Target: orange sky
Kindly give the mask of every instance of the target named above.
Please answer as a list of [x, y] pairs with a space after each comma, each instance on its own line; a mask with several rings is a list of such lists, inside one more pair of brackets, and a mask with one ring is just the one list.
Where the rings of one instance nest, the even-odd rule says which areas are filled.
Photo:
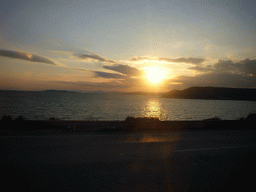
[[[256, 38], [255, 34], [256, 28], [256, 3], [247, 0], [229, 1], [159, 1], [155, 2], [147, 1], [116, 1], [112, 0], [98, 1], [82, 1], [71, 2], [55, 1], [51, 3], [43, 2], [31, 2], [27, 0], [20, 2], [10, 0], [0, 7], [0, 89], [35, 90], [56, 89], [67, 90], [90, 91], [100, 90], [105, 91], [147, 91], [164, 92], [174, 89], [181, 89], [193, 86], [241, 87], [256, 88]], [[162, 79], [157, 74], [157, 68], [165, 72]], [[147, 72], [151, 68], [156, 70], [155, 76], [151, 73], [150, 78]], [[159, 83], [151, 83], [157, 77]]]

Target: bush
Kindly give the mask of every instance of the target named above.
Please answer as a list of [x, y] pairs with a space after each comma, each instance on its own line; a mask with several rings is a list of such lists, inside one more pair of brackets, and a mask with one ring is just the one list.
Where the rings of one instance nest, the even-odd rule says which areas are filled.
[[1, 121], [12, 121], [12, 117], [9, 115], [3, 115], [1, 119]]
[[138, 122], [156, 122], [160, 121], [159, 118], [155, 117], [133, 117], [130, 116], [126, 117], [125, 121], [128, 122], [133, 122], [131, 123]]
[[141, 122], [155, 122], [160, 121], [159, 118], [155, 117], [138, 117], [137, 120]]
[[60, 119], [53, 117], [51, 117], [47, 120], [54, 121], [60, 121]]
[[19, 121], [24, 121], [25, 120], [23, 116], [21, 115], [19, 116], [14, 120]]
[[252, 113], [250, 114], [246, 117], [247, 122], [248, 121], [252, 121], [256, 122], [256, 113]]
[[136, 118], [131, 116], [127, 116], [129, 117], [126, 117], [125, 121], [130, 121], [128, 122], [132, 121], [135, 121]]
[[215, 117], [203, 120], [206, 121], [221, 121], [221, 118], [217, 116], [215, 116]]
[[243, 117], [238, 118], [237, 120], [241, 121], [245, 121], [245, 118]]

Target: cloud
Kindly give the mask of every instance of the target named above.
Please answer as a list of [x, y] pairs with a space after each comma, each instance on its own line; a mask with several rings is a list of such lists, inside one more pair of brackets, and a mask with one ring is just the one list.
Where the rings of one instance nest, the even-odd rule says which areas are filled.
[[[256, 60], [244, 59], [246, 60], [235, 61], [229, 60], [223, 61], [225, 60], [220, 60], [216, 63], [212, 65], [209, 69], [206, 73], [193, 76], [179, 76], [171, 80], [170, 82], [174, 87], [177, 83], [177, 87], [181, 87], [186, 88], [184, 87], [199, 86], [209, 86], [226, 87], [249, 88], [256, 88]], [[202, 71], [203, 67], [198, 67], [198, 69]]]
[[182, 83], [185, 87], [200, 86], [207, 86], [226, 87], [235, 87], [239, 88], [244, 87], [244, 88], [255, 87], [256, 83], [255, 79], [245, 75], [238, 74], [227, 72], [222, 72], [218, 73], [208, 73], [192, 77], [185, 76], [181, 76], [176, 79], [176, 82]]
[[186, 58], [174, 58], [176, 59], [162, 57], [158, 58], [154, 57], [143, 56], [141, 57], [133, 57], [133, 58], [129, 60], [132, 61], [136, 61], [153, 60], [164, 61], [168, 62], [181, 63], [189, 63], [193, 64], [198, 65], [204, 62], [207, 59], [201, 58], [194, 58], [190, 57]]
[[189, 68], [190, 69], [191, 69], [203, 72], [210, 72], [212, 71], [213, 73], [226, 72], [230, 73], [241, 74], [251, 76], [256, 76], [256, 60], [245, 59], [245, 60], [236, 61], [228, 60], [220, 60], [216, 63], [212, 64], [214, 65], [202, 66], [202, 65]]
[[98, 77], [109, 78], [120, 79], [124, 79], [127, 77], [125, 76], [120, 74], [103, 72], [98, 71], [94, 71], [94, 72], [97, 78]]
[[225, 61], [223, 60], [219, 60], [218, 63], [213, 64], [213, 66], [216, 70], [223, 71], [231, 71], [237, 73], [242, 73], [247, 75], [256, 76], [256, 60], [245, 59], [245, 60], [236, 61], [236, 62], [229, 60]]
[[138, 61], [149, 60], [153, 60], [156, 58], [145, 56], [141, 56], [139, 57], [134, 57], [129, 60], [132, 61]]
[[94, 54], [86, 53], [88, 54], [78, 54], [76, 53], [73, 55], [80, 59], [85, 60], [91, 60], [103, 62], [106, 62], [115, 64], [116, 62], [112, 60], [107, 59], [101, 56]]
[[1, 56], [17, 59], [25, 60], [33, 62], [46, 63], [44, 64], [59, 65], [56, 62], [46, 57], [41, 56], [34, 54], [23, 52], [16, 51], [4, 50], [0, 50], [0, 56]]
[[99, 71], [87, 70], [89, 69], [76, 68], [78, 69], [74, 69], [80, 71], [93, 73], [95, 78], [100, 77], [109, 79], [113, 78], [114, 79], [125, 79], [128, 77], [120, 74], [114, 73], [110, 73]]
[[199, 65], [201, 66], [196, 66], [188, 68], [190, 69], [202, 72], [208, 72], [213, 70], [215, 69], [211, 66], [203, 66]]
[[[81, 54], [74, 53], [73, 55], [80, 59], [85, 60], [92, 60], [101, 62], [109, 64], [111, 64], [112, 65], [107, 65], [101, 66], [105, 69], [111, 70], [116, 72], [121, 73], [127, 76], [132, 76], [137, 77], [141, 75], [142, 73], [139, 69], [132, 67], [128, 65], [120, 64], [115, 61], [107, 59], [99, 55], [89, 53]], [[125, 76], [116, 74], [111, 73], [99, 72], [95, 72], [96, 76], [100, 77], [111, 78], [122, 78]]]
[[91, 72], [91, 70], [80, 68], [72, 68], [75, 70], [87, 72]]
[[124, 74], [128, 76], [132, 76], [136, 77], [141, 75], [143, 73], [138, 69], [127, 65], [119, 64], [114, 64], [116, 65], [108, 66], [103, 66], [103, 68], [114, 71]]
[[174, 62], [177, 63], [187, 63], [196, 64], [196, 65], [200, 64], [206, 60], [203, 58], [194, 58], [188, 57], [190, 58], [178, 58], [174, 59], [166, 58], [159, 58], [160, 61]]

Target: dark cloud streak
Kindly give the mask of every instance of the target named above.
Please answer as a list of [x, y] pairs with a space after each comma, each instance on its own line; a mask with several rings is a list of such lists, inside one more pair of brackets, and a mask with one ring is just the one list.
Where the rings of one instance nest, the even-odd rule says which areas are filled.
[[115, 64], [116, 62], [112, 60], [109, 60], [105, 58], [95, 54], [75, 54], [73, 55], [79, 58], [79, 59], [86, 60], [92, 59], [93, 60], [102, 62], [106, 62]]
[[126, 77], [126, 76], [119, 74], [110, 73], [97, 71], [94, 71], [94, 72], [97, 78], [98, 77], [108, 78], [121, 79], [125, 79]]
[[139, 69], [126, 65], [118, 64], [114, 64], [116, 65], [108, 66], [103, 66], [103, 68], [114, 71], [130, 76], [134, 76], [136, 77], [141, 75], [142, 73]]
[[244, 59], [246, 60], [241, 60], [236, 62], [229, 60], [225, 61], [221, 60], [217, 61], [219, 62], [213, 65], [213, 66], [216, 70], [223, 71], [231, 71], [239, 73], [243, 73], [247, 75], [249, 75], [256, 76], [256, 60]]
[[[110, 64], [111, 65], [107, 65], [101, 66], [105, 69], [111, 70], [116, 72], [121, 73], [127, 76], [132, 76], [137, 77], [141, 75], [142, 73], [139, 69], [132, 67], [128, 65], [120, 64], [115, 61], [107, 59], [99, 55], [88, 53], [82, 54], [74, 53], [73, 55], [80, 59], [85, 60], [92, 60], [102, 62], [106, 64]], [[115, 74], [111, 75], [112, 73], [99, 72], [95, 72], [97, 77], [98, 76], [99, 76], [107, 78], [120, 78], [124, 76], [119, 76]]]
[[53, 61], [48, 58], [34, 54], [23, 52], [16, 51], [4, 50], [0, 50], [0, 56], [1, 56], [17, 59], [25, 60], [33, 62], [45, 63], [46, 64], [57, 65], [57, 63]]
[[177, 85], [173, 84], [173, 87], [181, 87], [185, 88], [195, 86], [210, 86], [223, 87], [246, 88], [256, 88], [256, 60], [244, 59], [246, 60], [235, 61], [229, 60], [223, 61], [225, 60], [220, 60], [216, 63], [211, 66], [205, 67], [196, 67], [191, 69], [202, 71], [206, 72], [206, 73], [194, 76], [179, 76], [171, 80], [170, 83], [178, 83]]

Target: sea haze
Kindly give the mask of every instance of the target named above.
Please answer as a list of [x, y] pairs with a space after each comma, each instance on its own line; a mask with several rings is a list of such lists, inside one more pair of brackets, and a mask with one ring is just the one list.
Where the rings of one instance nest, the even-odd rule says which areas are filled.
[[52, 117], [64, 120], [123, 120], [128, 116], [158, 117], [162, 120], [201, 120], [211, 118], [217, 116], [223, 119], [230, 120], [234, 120], [241, 117], [245, 117], [250, 113], [256, 112], [256, 102], [250, 101], [216, 100], [186, 99], [160, 98], [162, 97], [155, 95], [136, 95], [116, 93], [108, 93], [108, 94], [92, 92], [88, 93], [83, 93], [68, 91], [40, 91], [36, 92], [26, 91], [0, 91], [0, 115], [6, 114], [10, 115], [14, 118], [20, 115], [29, 120], [46, 120]]

